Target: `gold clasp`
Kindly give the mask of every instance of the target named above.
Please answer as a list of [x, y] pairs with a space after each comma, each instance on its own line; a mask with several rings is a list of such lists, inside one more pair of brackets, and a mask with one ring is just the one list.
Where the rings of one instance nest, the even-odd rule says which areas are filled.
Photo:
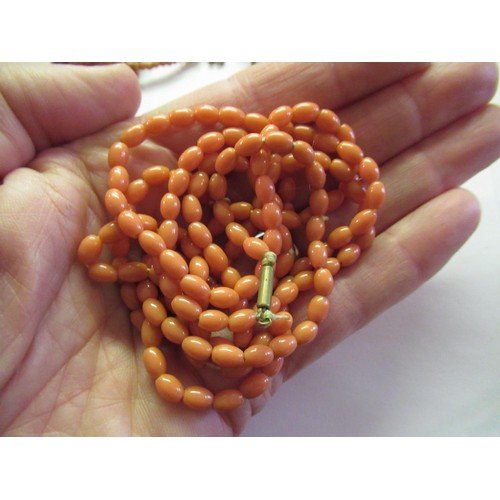
[[268, 327], [276, 319], [286, 318], [286, 316], [275, 315], [271, 310], [272, 295], [273, 291], [274, 271], [274, 267], [277, 257], [274, 252], [268, 251], [264, 255], [262, 262], [260, 285], [257, 298], [257, 303], [256, 320], [258, 324], [264, 327]]

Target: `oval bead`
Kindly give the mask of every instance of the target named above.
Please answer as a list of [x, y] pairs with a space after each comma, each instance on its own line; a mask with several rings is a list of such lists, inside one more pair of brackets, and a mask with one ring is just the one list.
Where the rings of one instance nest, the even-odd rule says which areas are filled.
[[318, 324], [310, 320], [306, 320], [299, 323], [293, 330], [292, 334], [296, 338], [298, 345], [303, 345], [308, 343], [312, 341], [316, 336], [318, 332]]
[[357, 213], [353, 218], [349, 226], [353, 235], [355, 236], [359, 236], [370, 230], [374, 226], [377, 219], [377, 215], [376, 211], [370, 209], [366, 209]]
[[244, 403], [244, 398], [242, 394], [239, 390], [233, 389], [225, 389], [215, 394], [213, 404], [213, 408], [217, 411], [222, 412], [226, 412], [231, 411], [240, 407]]
[[184, 388], [182, 384], [176, 376], [165, 373], [159, 376], [155, 381], [156, 390], [161, 397], [166, 400], [170, 402], [175, 403], [179, 402], [183, 399]]
[[142, 281], [148, 278], [149, 272], [147, 265], [141, 262], [136, 262], [132, 261], [121, 265], [118, 269], [118, 276], [121, 281], [132, 283]]
[[274, 290], [274, 294], [280, 301], [282, 305], [287, 305], [293, 302], [297, 298], [299, 291], [298, 286], [293, 282], [288, 282], [280, 285]]
[[179, 216], [181, 208], [181, 204], [180, 200], [178, 196], [172, 193], [166, 193], [162, 198], [160, 202], [160, 212], [163, 218], [167, 220], [175, 220]]
[[128, 209], [129, 204], [127, 199], [123, 193], [120, 190], [111, 188], [107, 191], [105, 195], [105, 207], [109, 214], [115, 217], [119, 215], [122, 211]]
[[213, 403], [214, 397], [213, 393], [205, 387], [197, 386], [189, 386], [184, 389], [183, 399], [183, 403], [188, 407], [194, 410], [202, 411], [207, 409], [211, 407]]
[[219, 308], [223, 309], [227, 309], [232, 307], [236, 305], [240, 300], [239, 295], [232, 289], [228, 287], [215, 287], [211, 289], [209, 301], [212, 305]]
[[150, 255], [159, 256], [163, 250], [167, 249], [165, 242], [161, 236], [157, 233], [147, 230], [143, 230], [139, 235], [138, 240], [141, 247], [146, 253]]
[[238, 156], [250, 156], [261, 148], [264, 140], [263, 136], [257, 133], [250, 133], [240, 139], [239, 139], [234, 148]]
[[197, 141], [197, 145], [203, 153], [208, 154], [216, 153], [218, 151], [224, 146], [225, 140], [223, 135], [219, 132], [214, 131], [203, 134]]
[[266, 243], [258, 238], [254, 237], [247, 237], [243, 243], [243, 249], [248, 256], [253, 259], [259, 261], [263, 259], [265, 253], [269, 251], [269, 249]]
[[217, 200], [213, 205], [213, 212], [214, 216], [220, 224], [224, 227], [233, 222], [234, 222], [234, 217], [230, 209], [230, 206], [228, 202], [224, 200]]
[[142, 307], [143, 312], [145, 317], [152, 325], [156, 326], [160, 326], [161, 324], [167, 316], [166, 310], [163, 304], [157, 299], [152, 298], [148, 298], [143, 302]]
[[245, 117], [245, 113], [241, 109], [231, 106], [224, 106], [219, 111], [219, 121], [226, 127], [239, 127], [243, 122]]
[[203, 255], [209, 267], [213, 272], [220, 273], [224, 271], [228, 267], [229, 263], [227, 256], [221, 247], [217, 245], [212, 243], [206, 247], [203, 251]]
[[157, 135], [166, 133], [170, 128], [171, 125], [169, 117], [166, 115], [156, 115], [147, 119], [145, 123], [145, 128], [148, 135]]
[[197, 107], [194, 111], [195, 119], [200, 123], [204, 125], [210, 125], [214, 124], [218, 121], [219, 113], [219, 109], [211, 105], [202, 105]]
[[183, 340], [189, 336], [189, 331], [186, 325], [182, 321], [177, 318], [173, 317], [168, 317], [161, 323], [161, 330], [164, 337], [171, 342], [175, 344], [182, 344]]
[[109, 171], [108, 176], [108, 189], [117, 189], [122, 192], [124, 192], [127, 190], [129, 183], [129, 176], [128, 172], [124, 167], [120, 166], [115, 166]]
[[325, 215], [328, 210], [328, 204], [329, 204], [327, 191], [323, 189], [317, 189], [312, 191], [309, 199], [309, 207], [310, 205], [312, 215]]
[[280, 357], [278, 357], [273, 360], [270, 364], [265, 366], [261, 368], [261, 371], [270, 377], [273, 377], [280, 372], [282, 367], [284, 363], [284, 358]]
[[202, 310], [201, 305], [193, 299], [187, 296], [183, 295], [177, 295], [172, 299], [171, 303], [171, 307], [174, 312], [176, 316], [182, 320], [189, 322], [197, 321]]
[[180, 108], [182, 109], [177, 109], [170, 112], [169, 116], [171, 125], [176, 127], [183, 128], [191, 126], [194, 122], [195, 117], [194, 116], [194, 111], [189, 108]]
[[178, 167], [190, 172], [194, 170], [199, 167], [202, 162], [204, 158], [203, 151], [197, 146], [191, 146], [184, 151], [179, 157], [178, 162]]
[[142, 173], [142, 178], [146, 181], [148, 185], [153, 186], [159, 186], [163, 184], [167, 183], [170, 173], [170, 169], [165, 166], [158, 165], [146, 168]]
[[320, 268], [314, 273], [313, 282], [315, 290], [319, 295], [328, 296], [332, 292], [334, 285], [334, 281], [331, 272], [326, 268]]
[[202, 207], [200, 202], [198, 198], [190, 194], [188, 194], [183, 197], [181, 204], [182, 215], [186, 221], [188, 223], [201, 221], [203, 213]]
[[110, 244], [115, 243], [126, 238], [120, 229], [116, 221], [111, 221], [102, 226], [98, 233], [99, 238], [101, 239], [102, 243], [106, 244]]
[[267, 389], [269, 387], [270, 379], [265, 373], [258, 371], [260, 372], [253, 373], [247, 376], [240, 384], [239, 389], [244, 397], [248, 399], [252, 399], [262, 395]]
[[148, 193], [149, 187], [147, 183], [142, 179], [137, 179], [131, 182], [130, 182], [128, 187], [125, 193], [125, 195], [129, 203], [134, 205], [139, 203], [144, 200]]
[[135, 147], [142, 143], [146, 139], [147, 133], [144, 124], [138, 124], [131, 127], [123, 132], [120, 137], [120, 141], [127, 145], [129, 147]]
[[209, 300], [210, 294], [210, 287], [206, 281], [200, 277], [196, 275], [192, 274], [186, 274], [180, 281], [180, 286], [183, 292], [187, 295], [200, 303], [203, 303]]
[[325, 132], [330, 133], [335, 133], [340, 129], [341, 123], [339, 118], [336, 113], [330, 110], [326, 109], [322, 109], [316, 119], [316, 124], [319, 128]]
[[251, 329], [255, 325], [256, 321], [256, 311], [252, 309], [241, 309], [233, 313], [229, 316], [228, 323], [228, 327], [231, 331], [236, 333], [245, 331]]
[[155, 379], [167, 371], [167, 363], [164, 355], [158, 347], [153, 346], [145, 349], [143, 353], [143, 361], [145, 368], [149, 375]]
[[315, 159], [314, 150], [311, 145], [304, 141], [298, 140], [294, 142], [292, 153], [293, 157], [300, 163], [305, 165], [309, 165], [313, 163]]
[[280, 208], [277, 204], [273, 202], [269, 202], [264, 204], [262, 208], [262, 216], [264, 224], [267, 229], [276, 229], [280, 227], [282, 222], [282, 212]]
[[340, 226], [333, 230], [329, 235], [327, 241], [328, 246], [333, 249], [340, 248], [350, 243], [352, 239], [353, 235], [351, 230], [349, 226]]
[[183, 351], [190, 357], [198, 361], [207, 361], [210, 357], [212, 353], [212, 345], [206, 340], [200, 337], [196, 336], [187, 336], [182, 342], [181, 346]]
[[240, 298], [249, 299], [256, 295], [259, 289], [260, 284], [260, 280], [254, 275], [245, 275], [238, 280], [234, 286], [234, 290]]
[[367, 189], [364, 201], [364, 205], [369, 208], [374, 209], [378, 209], [384, 202], [386, 193], [384, 184], [380, 181], [376, 181], [371, 184]]
[[285, 155], [291, 153], [293, 149], [294, 138], [289, 134], [285, 132], [281, 131], [274, 131], [276, 132], [271, 132], [265, 136], [265, 145], [272, 153], [276, 153], [280, 155]]
[[239, 348], [235, 346], [227, 344], [221, 344], [214, 347], [213, 346], [211, 360], [217, 365], [223, 367], [232, 368], [240, 366], [244, 363], [244, 358], [243, 351]]
[[236, 164], [236, 157], [237, 159], [235, 148], [229, 147], [219, 153], [215, 162], [215, 171], [221, 175], [226, 175], [230, 173], [234, 168]]
[[210, 332], [216, 332], [221, 330], [227, 327], [229, 318], [225, 312], [214, 309], [209, 309], [202, 312], [199, 317], [198, 324], [200, 327]]
[[158, 224], [155, 218], [149, 215], [141, 213], [137, 213], [139, 217], [143, 223], [144, 229], [150, 231], [157, 232], [158, 228]]
[[258, 133], [269, 123], [268, 119], [264, 115], [257, 113], [247, 113], [244, 119], [243, 125], [249, 132], [253, 132]]
[[151, 280], [147, 279], [141, 282], [136, 285], [135, 290], [137, 297], [141, 303], [151, 298], [156, 300], [158, 297], [158, 288]]
[[321, 295], [317, 295], [311, 299], [308, 305], [307, 312], [307, 316], [309, 320], [318, 323], [322, 322], [328, 314], [330, 305], [329, 301], [326, 297]]
[[133, 238], [137, 238], [144, 229], [144, 225], [140, 217], [134, 212], [130, 210], [124, 210], [118, 215], [117, 220], [118, 225], [123, 234], [129, 237]]
[[188, 189], [188, 193], [200, 198], [207, 192], [209, 179], [207, 172], [198, 171], [193, 173], [191, 177], [190, 183]]
[[179, 236], [179, 229], [177, 221], [173, 220], [164, 220], [160, 225], [158, 229], [158, 236], [161, 237], [165, 244], [165, 249], [174, 249], [177, 243]]
[[352, 180], [355, 176], [356, 172], [355, 168], [350, 166], [347, 162], [339, 158], [334, 158], [331, 163], [329, 169], [330, 174], [338, 180], [342, 182], [348, 182]]
[[318, 240], [322, 240], [324, 236], [325, 230], [325, 224], [324, 220], [322, 216], [314, 216], [309, 218], [306, 224], [306, 236], [307, 240], [311, 241]]
[[314, 241], [309, 244], [308, 249], [308, 256], [312, 266], [316, 269], [318, 268], [325, 267], [328, 256], [327, 251], [327, 246], [323, 242], [319, 241]]
[[234, 287], [237, 282], [241, 277], [241, 276], [238, 270], [232, 267], [227, 267], [221, 274], [221, 281], [223, 286], [228, 287], [231, 289], [234, 289]]
[[213, 200], [219, 200], [223, 199], [226, 195], [227, 191], [227, 182], [226, 177], [221, 175], [217, 173], [215, 173], [210, 176], [208, 186], [208, 192], [210, 196]]
[[291, 334], [284, 334], [274, 337], [270, 342], [269, 346], [273, 351], [275, 357], [286, 357], [292, 354], [296, 349], [298, 344], [296, 338]]
[[352, 142], [348, 141], [341, 141], [337, 147], [337, 152], [341, 159], [342, 159], [353, 165], [359, 163], [363, 158], [363, 152], [360, 147]]
[[161, 345], [162, 339], [162, 333], [160, 327], [153, 325], [148, 319], [143, 319], [140, 329], [141, 337], [141, 341], [145, 347], [157, 347]]
[[375, 240], [376, 232], [374, 227], [372, 227], [366, 232], [360, 236], [356, 237], [354, 242], [359, 245], [361, 250], [364, 251], [370, 248]]
[[257, 197], [263, 204], [268, 203], [273, 201], [275, 197], [275, 187], [274, 183], [270, 177], [266, 175], [262, 175], [256, 178], [255, 185], [255, 193]]
[[250, 346], [245, 349], [244, 353], [244, 357], [245, 363], [251, 366], [256, 368], [265, 366], [269, 364], [273, 361], [274, 357], [274, 353], [272, 349], [268, 346], [261, 344], [256, 344]]
[[101, 239], [98, 235], [87, 235], [81, 242], [78, 248], [77, 255], [81, 263], [87, 265], [95, 263], [99, 257], [102, 251], [103, 247], [103, 243]]
[[190, 259], [189, 266], [189, 273], [198, 276], [206, 281], [209, 277], [209, 267], [207, 263], [203, 257], [199, 256], [196, 256]]
[[212, 244], [213, 240], [212, 235], [209, 229], [206, 225], [201, 222], [191, 222], [188, 227], [188, 233], [189, 237], [194, 244], [203, 249]]
[[372, 158], [368, 157], [364, 157], [362, 161], [361, 161], [359, 165], [358, 172], [360, 176], [365, 182], [370, 183], [375, 182], [379, 180], [380, 173], [379, 168], [376, 162]]
[[112, 265], [105, 263], [93, 263], [88, 269], [88, 274], [91, 279], [97, 282], [102, 283], [112, 283], [116, 281], [118, 277], [116, 269]]
[[291, 122], [293, 113], [292, 108], [289, 106], [283, 105], [285, 106], [280, 106], [272, 111], [269, 116], [269, 122], [275, 125], [280, 128], [283, 128]]
[[297, 273], [294, 277], [294, 282], [297, 286], [300, 292], [308, 291], [313, 288], [314, 284], [314, 275], [315, 275], [314, 271], [308, 270], [304, 270], [306, 271], [301, 271]]
[[315, 121], [318, 117], [320, 113], [320, 108], [316, 103], [312, 102], [303, 102], [296, 105], [292, 107], [292, 118], [295, 123], [306, 123]]
[[347, 267], [353, 264], [357, 261], [360, 256], [361, 252], [360, 246], [354, 243], [345, 246], [340, 249], [336, 257], [342, 267]]
[[126, 166], [129, 158], [129, 150], [127, 145], [122, 142], [117, 142], [112, 144], [108, 151], [108, 163], [111, 168], [117, 166]]
[[244, 242], [249, 236], [248, 232], [244, 226], [240, 224], [235, 222], [231, 222], [226, 226], [225, 231], [228, 238], [231, 242], [238, 246], [242, 246]]
[[[168, 182], [168, 191], [178, 197], [183, 195], [187, 190], [189, 186], [191, 178], [190, 173], [186, 170], [180, 167], [171, 171]], [[170, 218], [176, 218], [174, 217], [167, 217]]]
[[182, 255], [174, 250], [168, 249], [162, 251], [159, 257], [161, 266], [167, 275], [172, 278], [179, 280], [188, 273], [188, 266], [185, 260]]

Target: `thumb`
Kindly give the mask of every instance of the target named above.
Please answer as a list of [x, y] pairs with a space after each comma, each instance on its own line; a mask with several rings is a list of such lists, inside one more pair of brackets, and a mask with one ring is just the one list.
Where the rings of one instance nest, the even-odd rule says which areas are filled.
[[30, 161], [38, 151], [93, 133], [113, 123], [134, 115], [140, 103], [140, 90], [136, 74], [126, 65], [111, 65], [91, 67], [48, 64], [26, 64], [14, 63], [0, 65], [0, 177]]

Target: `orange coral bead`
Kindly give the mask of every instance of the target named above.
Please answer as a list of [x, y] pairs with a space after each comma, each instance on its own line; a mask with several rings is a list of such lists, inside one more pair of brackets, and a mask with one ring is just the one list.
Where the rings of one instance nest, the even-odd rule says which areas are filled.
[[244, 364], [244, 356], [243, 351], [239, 348], [235, 346], [227, 344], [220, 344], [213, 347], [211, 359], [217, 365], [223, 367], [232, 368], [240, 366]]
[[146, 348], [143, 354], [143, 362], [147, 372], [149, 373], [149, 375], [156, 379], [162, 374], [166, 372], [167, 368], [167, 363], [165, 357], [160, 349], [154, 346]]
[[239, 389], [245, 398], [252, 399], [260, 396], [268, 389], [270, 382], [269, 376], [262, 372], [258, 372], [249, 375], [243, 380], [239, 387]]
[[205, 387], [197, 386], [189, 386], [185, 388], [183, 396], [183, 403], [188, 407], [194, 410], [205, 410], [211, 407], [213, 403], [214, 397], [213, 393]]
[[213, 405], [214, 409], [220, 412], [226, 412], [234, 410], [240, 407], [244, 403], [244, 398], [242, 394], [239, 390], [233, 389], [225, 389], [215, 394], [214, 399]]
[[162, 398], [170, 402], [176, 403], [182, 400], [184, 392], [184, 388], [182, 384], [176, 376], [168, 374], [161, 374], [155, 381], [156, 390]]

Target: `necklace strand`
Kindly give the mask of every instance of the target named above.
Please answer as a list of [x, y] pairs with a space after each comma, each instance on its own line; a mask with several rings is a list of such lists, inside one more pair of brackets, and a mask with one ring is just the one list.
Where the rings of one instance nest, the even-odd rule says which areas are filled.
[[[183, 402], [189, 409], [227, 411], [263, 394], [289, 355], [318, 336], [320, 323], [327, 317], [335, 278], [341, 267], [349, 267], [374, 243], [377, 212], [386, 197], [376, 161], [364, 155], [350, 126], [342, 123], [334, 112], [305, 101], [294, 106], [279, 106], [267, 116], [228, 106], [219, 109], [209, 105], [174, 110], [167, 115], [157, 115], [125, 130], [108, 151], [109, 172], [104, 204], [112, 220], [103, 225], [97, 234], [86, 235], [78, 249], [78, 259], [87, 267], [90, 278], [100, 283], [119, 283], [122, 300], [130, 312], [131, 324], [139, 330], [145, 349], [143, 355], [144, 367], [152, 378], [159, 396], [172, 403]], [[196, 144], [183, 150], [174, 169], [161, 164], [148, 167], [134, 180], [127, 169], [132, 150], [151, 138], [158, 139], [173, 131], [196, 126], [203, 128]], [[195, 368], [213, 367], [234, 386], [214, 392], [201, 385], [184, 386], [180, 379], [170, 372], [163, 342], [176, 347]], [[289, 310], [300, 293], [312, 292], [304, 320], [295, 320]], [[328, 220], [347, 205], [356, 207], [345, 224], [326, 231]], [[152, 190], [162, 191], [158, 209], [149, 213], [139, 209]], [[252, 189], [251, 197], [230, 199], [233, 184]], [[301, 257], [298, 251], [300, 235], [308, 242]], [[307, 204], [300, 211], [296, 204], [301, 195]], [[111, 262], [103, 258], [106, 246]]]

